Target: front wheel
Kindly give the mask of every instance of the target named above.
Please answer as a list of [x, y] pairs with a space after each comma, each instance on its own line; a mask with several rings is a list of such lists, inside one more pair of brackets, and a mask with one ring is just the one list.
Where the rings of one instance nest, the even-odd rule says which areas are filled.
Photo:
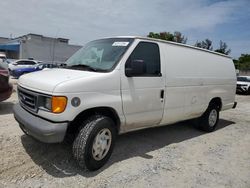
[[196, 120], [196, 127], [202, 130], [207, 132], [211, 132], [214, 131], [218, 123], [219, 119], [219, 109], [217, 105], [213, 104], [211, 104], [202, 116]]
[[73, 153], [74, 157], [82, 168], [86, 168], [89, 170], [96, 170], [100, 168], [107, 162], [111, 155], [113, 150], [116, 136], [115, 124], [109, 117], [98, 115], [90, 117], [86, 122], [85, 120], [83, 127], [74, 141], [73, 146]]

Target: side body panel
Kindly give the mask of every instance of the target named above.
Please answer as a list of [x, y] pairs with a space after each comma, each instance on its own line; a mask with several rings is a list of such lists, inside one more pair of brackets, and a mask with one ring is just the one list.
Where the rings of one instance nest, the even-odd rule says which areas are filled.
[[201, 116], [206, 110], [211, 99], [218, 97], [222, 100], [222, 110], [232, 108], [235, 100], [236, 78], [235, 68], [231, 59], [229, 58], [210, 53], [204, 51], [171, 44], [165, 44], [164, 49], [164, 55], [166, 59], [166, 100], [163, 118], [161, 122], [161, 125], [194, 118]]

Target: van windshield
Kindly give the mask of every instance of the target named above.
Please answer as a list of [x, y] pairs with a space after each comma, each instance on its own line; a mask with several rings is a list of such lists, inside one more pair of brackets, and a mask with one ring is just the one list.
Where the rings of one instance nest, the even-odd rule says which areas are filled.
[[102, 39], [93, 41], [87, 44], [66, 61], [66, 68], [73, 69], [88, 71], [105, 72], [107, 72], [113, 69], [116, 65], [122, 56], [126, 51], [133, 41], [133, 39], [131, 38], [110, 38], [108, 39]]

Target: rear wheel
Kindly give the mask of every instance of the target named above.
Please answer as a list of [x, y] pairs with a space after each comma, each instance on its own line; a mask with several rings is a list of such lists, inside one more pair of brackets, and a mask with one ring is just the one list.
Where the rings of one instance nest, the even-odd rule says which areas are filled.
[[82, 168], [86, 168], [89, 170], [96, 170], [100, 168], [107, 162], [110, 157], [112, 153], [116, 136], [115, 125], [111, 118], [104, 116], [100, 115], [96, 115], [92, 117], [85, 121], [83, 127], [74, 141], [73, 146], [73, 154], [78, 163]]
[[196, 123], [196, 127], [202, 130], [208, 132], [210, 132], [214, 131], [218, 123], [219, 119], [219, 110], [218, 106], [214, 104], [210, 104], [208, 108], [202, 116], [196, 120], [195, 125]]

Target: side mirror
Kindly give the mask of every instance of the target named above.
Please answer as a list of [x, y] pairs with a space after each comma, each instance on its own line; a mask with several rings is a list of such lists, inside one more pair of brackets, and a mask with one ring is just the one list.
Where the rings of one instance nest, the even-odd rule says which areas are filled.
[[16, 65], [14, 66], [19, 65], [17, 63], [13, 63], [13, 65]]
[[145, 62], [142, 60], [132, 60], [134, 61], [130, 61], [126, 63], [125, 71], [125, 75], [128, 77], [139, 76], [143, 75], [145, 73], [146, 65], [145, 67]]

